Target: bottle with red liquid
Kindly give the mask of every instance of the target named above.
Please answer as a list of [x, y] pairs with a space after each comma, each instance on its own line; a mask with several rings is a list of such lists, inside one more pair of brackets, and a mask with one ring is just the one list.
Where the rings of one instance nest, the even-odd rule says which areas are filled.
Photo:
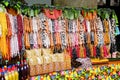
[[25, 80], [25, 73], [23, 61], [22, 59], [20, 66], [20, 71], [21, 79], [19, 80]]
[[4, 75], [7, 70], [7, 67], [5, 66], [3, 66], [1, 72], [1, 79], [0, 80], [5, 80], [5, 75]]
[[24, 76], [26, 80], [28, 77], [29, 71], [29, 67], [26, 60], [24, 60], [24, 70], [25, 76]]
[[4, 73], [3, 71], [1, 74], [1, 76], [0, 80], [5, 80]]
[[1, 80], [2, 74], [2, 69], [0, 67], [0, 80]]

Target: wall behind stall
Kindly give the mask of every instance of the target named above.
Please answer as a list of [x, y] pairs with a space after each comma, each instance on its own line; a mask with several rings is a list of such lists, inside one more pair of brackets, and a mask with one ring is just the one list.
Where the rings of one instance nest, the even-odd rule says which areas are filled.
[[28, 3], [28, 5], [37, 4], [44, 4], [51, 5], [51, 0], [25, 0], [26, 3]]
[[96, 8], [97, 6], [97, 0], [53, 0], [53, 4], [55, 5], [66, 6], [77, 7], [81, 7], [92, 8]]
[[54, 5], [52, 4], [57, 5], [64, 6], [77, 7], [82, 7], [93, 8], [97, 7], [97, 0], [25, 0], [26, 3], [28, 3], [28, 5], [37, 4], [43, 4], [52, 5], [50, 4]]

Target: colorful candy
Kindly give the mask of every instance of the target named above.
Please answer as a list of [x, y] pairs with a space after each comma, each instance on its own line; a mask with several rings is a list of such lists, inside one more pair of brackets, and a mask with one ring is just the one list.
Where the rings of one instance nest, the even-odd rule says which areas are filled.
[[100, 67], [96, 66], [98, 67], [94, 66], [96, 67], [91, 67], [86, 69], [82, 69], [80, 68], [69, 70], [57, 72], [55, 72], [43, 75], [41, 78], [42, 79], [35, 79], [38, 80], [46, 80], [44, 79], [51, 80], [57, 80], [55, 79], [60, 80], [93, 80], [91, 79], [96, 80], [103, 80], [107, 79], [105, 80], [110, 80], [114, 79], [119, 80], [120, 76], [120, 66], [118, 63], [117, 65], [111, 64], [113, 65], [103, 66], [98, 66]]

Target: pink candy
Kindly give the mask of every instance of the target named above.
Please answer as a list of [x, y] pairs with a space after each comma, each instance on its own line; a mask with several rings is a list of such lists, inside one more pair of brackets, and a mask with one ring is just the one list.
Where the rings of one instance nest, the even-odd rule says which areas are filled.
[[120, 70], [118, 73], [119, 77], [120, 75]]

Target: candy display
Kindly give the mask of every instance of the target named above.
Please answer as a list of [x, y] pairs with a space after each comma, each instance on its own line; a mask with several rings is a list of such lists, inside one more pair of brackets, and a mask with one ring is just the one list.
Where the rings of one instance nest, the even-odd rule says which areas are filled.
[[77, 69], [68, 70], [57, 72], [53, 72], [48, 74], [36, 76], [35, 77], [31, 77], [30, 80], [119, 80], [120, 78], [120, 64], [115, 64], [117, 65], [112, 64], [111, 65], [105, 66], [99, 66], [89, 67], [86, 69], [79, 68]]
[[[106, 8], [98, 9], [76, 8], [72, 8], [52, 6], [33, 5], [29, 6], [13, 0], [2, 0], [0, 3], [0, 60], [0, 80], [57, 80], [120, 80], [120, 64], [114, 64], [99, 66], [94, 66], [91, 64], [98, 63], [107, 63], [110, 61], [106, 58], [120, 58], [120, 53], [117, 52], [116, 40], [116, 36], [120, 34], [117, 15], [114, 10]], [[9, 64], [5, 63], [6, 60]]]

